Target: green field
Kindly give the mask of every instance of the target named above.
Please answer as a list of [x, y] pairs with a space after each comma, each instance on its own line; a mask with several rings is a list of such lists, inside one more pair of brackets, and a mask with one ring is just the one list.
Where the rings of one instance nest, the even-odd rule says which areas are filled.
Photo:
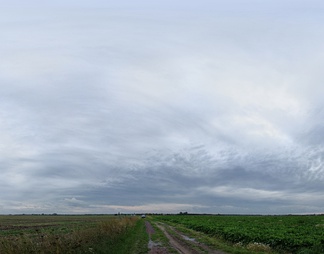
[[10, 216], [0, 216], [0, 253], [8, 254], [39, 253], [111, 253], [132, 253], [128, 250], [132, 250], [135, 253], [147, 253], [147, 245], [148, 239], [145, 230], [144, 222], [137, 217], [124, 217], [101, 215], [64, 216], [60, 215], [53, 216], [45, 215], [12, 215]]
[[269, 246], [274, 251], [278, 253], [284, 253], [317, 254], [324, 253], [324, 216], [234, 216], [216, 215], [212, 216], [204, 215], [169, 215], [156, 217], [158, 220], [182, 225], [190, 229], [202, 232], [210, 236], [220, 238], [237, 246], [247, 246], [252, 245]]

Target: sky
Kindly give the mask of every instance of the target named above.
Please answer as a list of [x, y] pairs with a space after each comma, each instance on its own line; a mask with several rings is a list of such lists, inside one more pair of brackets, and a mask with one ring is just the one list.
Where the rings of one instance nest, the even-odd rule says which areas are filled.
[[25, 213], [175, 213], [186, 211], [190, 213], [272, 214], [324, 213], [324, 77], [322, 69], [324, 62], [324, 2], [319, 0], [205, 0], [109, 1], [105, 0], [9, 1], [0, 0], [0, 214]]

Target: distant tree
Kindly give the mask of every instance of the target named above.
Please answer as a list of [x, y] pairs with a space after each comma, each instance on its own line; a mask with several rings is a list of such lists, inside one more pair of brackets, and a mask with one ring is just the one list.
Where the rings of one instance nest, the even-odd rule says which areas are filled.
[[183, 215], [187, 215], [188, 213], [186, 210], [185, 212], [181, 212], [178, 214]]

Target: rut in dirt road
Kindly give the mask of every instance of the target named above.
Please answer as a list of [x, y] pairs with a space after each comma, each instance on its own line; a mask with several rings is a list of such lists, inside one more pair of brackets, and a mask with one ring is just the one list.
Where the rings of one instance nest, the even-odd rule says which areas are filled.
[[[214, 254], [227, 254], [224, 252], [212, 249], [206, 245], [186, 236], [172, 227], [168, 225], [161, 223], [156, 223], [156, 225], [163, 233], [167, 237], [169, 241], [170, 246], [179, 253], [184, 254], [201, 254], [205, 253]], [[148, 246], [150, 250], [148, 254], [169, 254], [166, 247], [164, 247], [159, 243], [154, 243], [151, 239], [151, 235], [154, 234], [154, 230], [151, 224], [146, 220], [146, 229], [149, 235], [150, 240]]]
[[148, 233], [149, 237], [149, 242], [148, 244], [149, 252], [147, 253], [152, 254], [169, 254], [169, 253], [166, 248], [161, 245], [161, 244], [153, 242], [151, 236], [156, 232], [150, 223], [151, 222], [145, 221], [146, 231]]
[[[206, 254], [204, 253], [213, 254], [225, 254], [227, 253], [221, 251], [212, 249], [208, 246], [204, 244], [199, 242], [195, 239], [189, 237], [183, 234], [172, 227], [168, 225], [165, 224], [159, 223], [158, 227], [159, 227], [169, 240], [171, 245], [180, 253], [187, 254]], [[166, 227], [168, 230], [171, 234], [167, 233]]]
[[180, 253], [189, 254], [200, 254], [200, 253], [190, 248], [188, 247], [190, 246], [183, 245], [185, 244], [181, 242], [169, 234], [164, 227], [165, 226], [159, 225], [157, 225], [159, 228], [165, 235], [169, 240], [170, 245], [176, 250]]

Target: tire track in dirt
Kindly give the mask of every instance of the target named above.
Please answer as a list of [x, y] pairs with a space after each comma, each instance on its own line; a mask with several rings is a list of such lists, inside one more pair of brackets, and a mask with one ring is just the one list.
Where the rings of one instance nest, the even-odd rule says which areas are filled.
[[157, 226], [164, 234], [169, 240], [170, 245], [176, 250], [180, 253], [185, 254], [200, 254], [200, 253], [192, 249], [187, 246], [186, 246], [178, 240], [171, 235], [166, 231], [165, 227], [160, 224], [161, 225], [157, 225]]
[[[207, 253], [212, 254], [227, 254], [224, 252], [212, 249], [208, 246], [204, 244], [199, 242], [192, 238], [190, 238], [172, 227], [163, 223], [156, 223], [155, 225], [162, 231], [164, 235], [168, 238], [170, 246], [180, 254], [203, 254]], [[148, 246], [150, 250], [148, 254], [169, 254], [166, 247], [162, 247], [160, 243], [154, 243], [151, 239], [151, 235], [154, 234], [154, 229], [149, 221], [145, 221], [147, 233], [149, 234], [149, 242]]]
[[160, 243], [156, 243], [152, 241], [151, 237], [155, 232], [154, 228], [152, 226], [149, 221], [145, 221], [146, 231], [148, 233], [149, 237], [149, 242], [148, 244], [149, 252], [147, 253], [152, 254], [169, 254], [169, 253], [165, 247], [161, 246], [161, 244]]

